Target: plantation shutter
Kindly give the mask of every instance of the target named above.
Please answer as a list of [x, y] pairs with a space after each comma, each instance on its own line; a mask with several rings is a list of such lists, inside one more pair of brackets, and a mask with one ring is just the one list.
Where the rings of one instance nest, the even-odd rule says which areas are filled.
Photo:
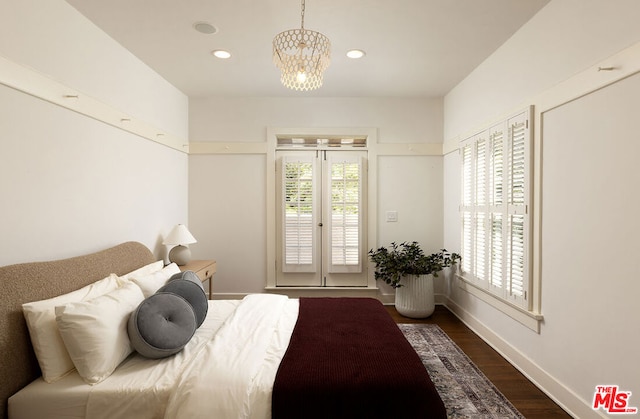
[[304, 155], [286, 155], [282, 157], [281, 183], [282, 187], [281, 202], [283, 222], [283, 251], [282, 272], [316, 272], [318, 268], [318, 262], [316, 256], [315, 226], [319, 215], [317, 209], [317, 166], [316, 159], [310, 154]]
[[475, 143], [476, 154], [475, 177], [475, 191], [474, 195], [475, 207], [475, 230], [474, 243], [475, 247], [474, 256], [474, 272], [476, 279], [482, 281], [487, 279], [486, 272], [488, 251], [487, 246], [489, 242], [487, 224], [487, 195], [488, 191], [487, 184], [488, 177], [487, 170], [488, 143], [484, 131], [478, 137]]
[[524, 112], [461, 142], [462, 193], [460, 210], [462, 234], [462, 252], [461, 270], [464, 278], [500, 297], [522, 306], [527, 306], [527, 292], [529, 285], [528, 248], [529, 217], [528, 213], [530, 141], [530, 133], [528, 125], [528, 112]]
[[529, 153], [529, 147], [527, 121], [524, 114], [508, 120], [508, 129], [510, 154], [509, 165], [509, 182], [508, 193], [509, 197], [508, 210], [509, 223], [508, 230], [509, 237], [508, 260], [508, 295], [512, 298], [519, 300], [526, 298], [526, 286], [528, 266], [525, 256], [527, 252], [527, 236], [528, 224], [527, 212], [528, 166], [527, 157]]
[[473, 168], [472, 165], [473, 161], [472, 144], [468, 143], [462, 147], [461, 151], [462, 159], [462, 204], [461, 208], [462, 228], [461, 266], [462, 272], [472, 272], [472, 230], [473, 232], [472, 223], [473, 216], [472, 207]]
[[503, 198], [504, 184], [504, 152], [505, 148], [504, 143], [505, 139], [503, 125], [501, 124], [491, 128], [489, 135], [490, 149], [490, 162], [489, 166], [490, 170], [490, 202], [491, 214], [490, 218], [491, 228], [490, 257], [491, 258], [490, 267], [489, 285], [492, 290], [501, 289], [503, 285], [503, 277], [505, 273], [503, 268], [505, 264], [505, 255], [503, 250], [506, 239], [504, 225], [505, 202]]
[[354, 273], [362, 271], [362, 231], [363, 219], [362, 215], [363, 183], [364, 178], [363, 159], [359, 154], [347, 152], [327, 152], [325, 159], [325, 184], [329, 186], [330, 195], [325, 204], [323, 221], [325, 225], [323, 229], [328, 256], [327, 272], [332, 273], [347, 272]]

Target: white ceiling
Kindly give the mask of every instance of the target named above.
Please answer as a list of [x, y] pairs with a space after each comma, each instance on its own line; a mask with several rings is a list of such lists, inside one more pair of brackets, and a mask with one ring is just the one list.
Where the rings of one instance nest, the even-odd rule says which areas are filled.
[[[301, 2], [296, 0], [66, 0], [74, 7], [189, 97], [216, 96], [386, 96], [439, 97], [447, 93], [545, 5], [547, 0], [306, 0], [305, 28], [324, 33], [332, 41], [332, 61], [325, 75], [323, 88], [312, 92], [290, 91], [280, 84], [278, 70], [271, 61], [272, 39], [279, 32], [300, 27]], [[193, 24], [202, 21], [209, 22], [219, 30], [215, 33], [207, 35], [194, 31]], [[348, 59], [344, 53], [353, 48], [364, 49], [368, 55], [359, 60]], [[227, 49], [233, 54], [229, 60], [216, 59], [209, 53], [215, 49]]]

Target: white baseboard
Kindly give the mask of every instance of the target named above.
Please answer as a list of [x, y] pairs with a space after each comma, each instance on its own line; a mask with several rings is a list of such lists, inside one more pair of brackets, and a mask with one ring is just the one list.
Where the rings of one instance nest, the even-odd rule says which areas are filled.
[[606, 417], [599, 411], [593, 410], [588, 402], [582, 399], [571, 390], [558, 381], [533, 361], [496, 334], [463, 308], [450, 299], [446, 298], [444, 305], [466, 325], [524, 375], [535, 385], [569, 414], [574, 418], [587, 419], [598, 419]]

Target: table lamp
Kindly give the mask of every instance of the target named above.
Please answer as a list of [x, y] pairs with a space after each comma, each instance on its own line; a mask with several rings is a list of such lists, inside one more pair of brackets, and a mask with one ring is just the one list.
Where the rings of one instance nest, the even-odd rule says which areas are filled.
[[169, 253], [169, 261], [175, 263], [180, 266], [187, 264], [191, 259], [191, 254], [190, 250], [186, 245], [198, 242], [189, 231], [186, 226], [182, 224], [178, 224], [170, 232], [163, 242], [164, 245], [175, 245]]

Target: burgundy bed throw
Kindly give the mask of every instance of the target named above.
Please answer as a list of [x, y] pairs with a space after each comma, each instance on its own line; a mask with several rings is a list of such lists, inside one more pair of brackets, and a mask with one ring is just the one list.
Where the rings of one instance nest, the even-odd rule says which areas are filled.
[[290, 343], [276, 375], [272, 399], [272, 419], [307, 418], [368, 418], [446, 418], [445, 407], [420, 359], [390, 316], [378, 300], [367, 298], [301, 298], [299, 315]]

